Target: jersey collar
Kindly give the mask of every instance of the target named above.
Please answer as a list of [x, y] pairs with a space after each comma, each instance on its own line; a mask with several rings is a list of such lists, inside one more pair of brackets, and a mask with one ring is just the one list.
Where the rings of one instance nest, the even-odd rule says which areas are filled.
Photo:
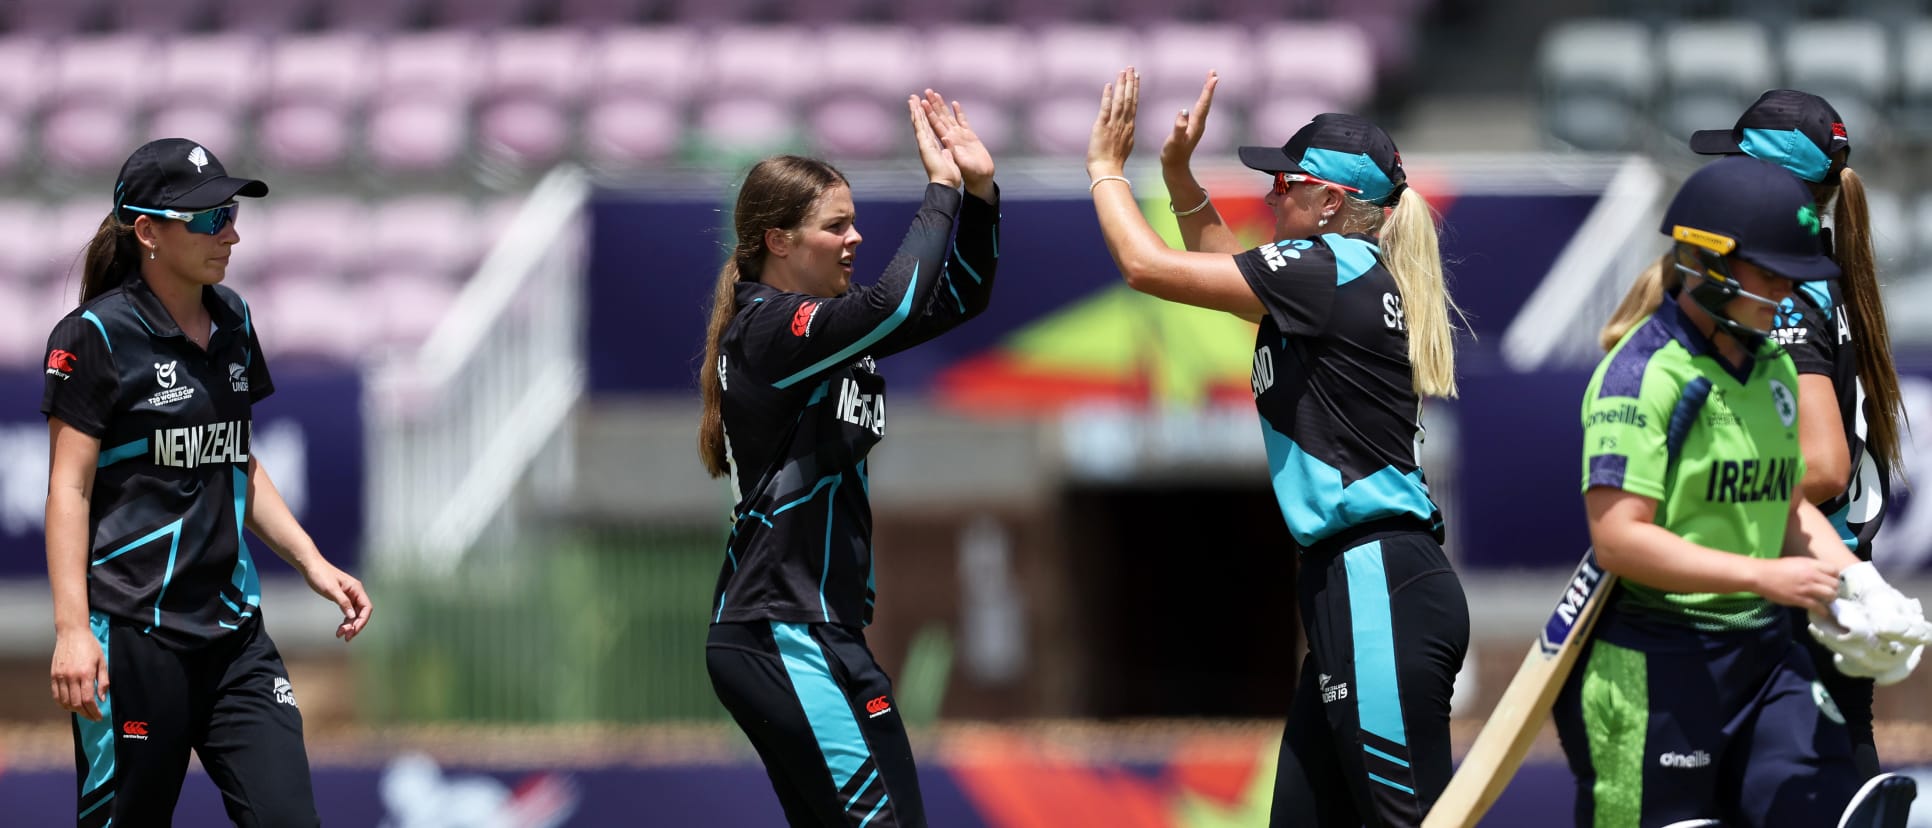
[[1667, 292], [1655, 315], [1655, 319], [1693, 356], [1707, 356], [1726, 371], [1740, 384], [1747, 383], [1755, 368], [1759, 359], [1769, 356], [1778, 346], [1767, 341], [1755, 354], [1747, 356], [1743, 365], [1734, 368], [1723, 358], [1714, 342], [1700, 331], [1677, 302], [1678, 292]]
[[780, 295], [780, 291], [761, 282], [746, 280], [741, 280], [735, 286], [735, 302], [739, 308]]
[[[137, 275], [127, 279], [123, 291], [137, 317], [153, 335], [161, 337], [185, 337], [182, 331], [169, 312], [144, 279]], [[223, 301], [212, 286], [203, 286], [202, 303], [209, 311], [217, 327], [217, 332], [224, 335], [239, 330], [244, 321]]]

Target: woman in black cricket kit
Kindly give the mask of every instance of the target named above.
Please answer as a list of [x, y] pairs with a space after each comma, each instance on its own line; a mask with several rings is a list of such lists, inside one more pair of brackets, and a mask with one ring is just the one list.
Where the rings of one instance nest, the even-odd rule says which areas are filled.
[[980, 313], [988, 304], [997, 262], [998, 198], [993, 161], [958, 107], [929, 90], [908, 100], [910, 121], [930, 185], [903, 243], [877, 282], [856, 288], [850, 282], [859, 235], [850, 187], [843, 175], [823, 161], [795, 156], [767, 157], [748, 172], [735, 206], [736, 244], [718, 276], [701, 376], [703, 407], [699, 449], [712, 476], [730, 476], [736, 501], [730, 539], [714, 599], [706, 661], [717, 695], [759, 752], [789, 822], [795, 826], [923, 826], [925, 817], [910, 749], [888, 679], [867, 647], [862, 628], [872, 620], [874, 577], [867, 455], [886, 433], [885, 384], [873, 361], [928, 341]]
[[241, 532], [251, 529], [344, 613], [336, 636], [352, 640], [368, 622], [372, 606], [360, 582], [328, 562], [296, 520], [251, 449], [251, 405], [274, 391], [247, 304], [221, 283], [237, 236], [237, 196], [262, 197], [268, 189], [261, 181], [230, 177], [211, 152], [186, 139], [162, 139], [137, 148], [119, 172], [111, 209], [87, 250], [79, 304], [50, 335], [42, 409], [49, 422], [51, 465], [46, 510], [46, 544], [57, 634], [50, 679], [54, 698], [73, 715], [80, 826], [169, 825], [192, 749], [223, 794], [228, 815], [239, 826], [318, 825], [296, 696], [261, 617], [259, 576]]

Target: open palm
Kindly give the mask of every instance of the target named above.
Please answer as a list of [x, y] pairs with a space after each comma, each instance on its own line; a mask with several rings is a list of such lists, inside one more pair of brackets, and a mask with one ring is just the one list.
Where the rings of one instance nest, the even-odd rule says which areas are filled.
[[950, 150], [968, 190], [978, 195], [986, 195], [995, 173], [995, 164], [990, 153], [973, 130], [960, 104], [955, 101], [949, 105], [940, 94], [931, 89], [925, 89], [921, 108], [942, 145]]

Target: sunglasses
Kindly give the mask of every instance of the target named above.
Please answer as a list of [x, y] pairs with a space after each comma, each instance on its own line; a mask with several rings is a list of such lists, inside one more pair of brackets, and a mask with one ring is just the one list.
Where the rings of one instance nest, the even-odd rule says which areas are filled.
[[1347, 192], [1360, 194], [1362, 189], [1322, 179], [1304, 174], [1294, 173], [1276, 172], [1273, 192], [1277, 195], [1285, 195], [1293, 183], [1310, 183], [1320, 186], [1332, 186]]
[[126, 210], [183, 222], [189, 232], [207, 235], [216, 235], [236, 220], [239, 206], [237, 202], [230, 202], [216, 207], [194, 212], [186, 212], [164, 209], [155, 209], [132, 206], [123, 206]]

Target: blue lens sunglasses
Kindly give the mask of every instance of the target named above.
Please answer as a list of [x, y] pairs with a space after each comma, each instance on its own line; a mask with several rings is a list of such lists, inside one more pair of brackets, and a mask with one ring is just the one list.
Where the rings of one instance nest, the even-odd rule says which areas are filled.
[[230, 202], [219, 206], [195, 212], [185, 212], [173, 210], [145, 208], [127, 205], [122, 208], [134, 212], [185, 222], [188, 232], [207, 235], [217, 235], [236, 219], [239, 206], [237, 202]]

